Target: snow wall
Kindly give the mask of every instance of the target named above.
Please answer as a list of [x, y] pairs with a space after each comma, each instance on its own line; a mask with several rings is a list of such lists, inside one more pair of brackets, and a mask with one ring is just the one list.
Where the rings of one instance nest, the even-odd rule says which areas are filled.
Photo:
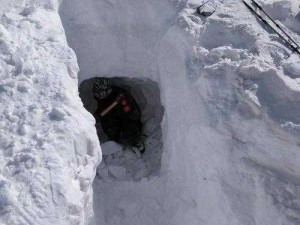
[[[242, 3], [235, 0], [212, 1], [219, 8], [211, 18], [201, 18], [194, 14], [197, 1], [139, 1], [135, 0], [121, 1], [114, 0], [102, 1], [62, 1], [59, 12], [64, 28], [58, 15], [58, 2], [53, 0], [6, 3], [3, 7], [0, 30], [1, 43], [1, 80], [0, 87], [1, 109], [1, 208], [0, 223], [5, 224], [91, 224], [172, 225], [183, 224], [194, 225], [205, 224], [212, 225], [299, 224], [300, 207], [299, 128], [299, 58], [293, 54], [273, 35], [269, 35], [247, 10]], [[149, 78], [158, 83], [165, 112], [162, 124], [164, 147], [160, 175], [135, 182], [106, 182], [94, 180], [94, 196], [91, 187], [100, 158], [100, 150], [92, 116], [85, 111], [78, 95], [77, 76], [78, 68], [74, 52], [68, 47], [65, 35], [71, 48], [76, 52], [80, 69], [79, 82], [95, 76]], [[291, 13], [289, 1], [266, 1], [267, 6], [279, 13], [282, 23], [291, 26], [298, 24]], [[285, 10], [281, 11], [277, 9], [279, 3]]]
[[77, 74], [79, 69], [74, 51], [68, 47], [65, 35], [58, 12], [58, 1], [1, 1], [0, 38], [0, 145], [1, 152], [0, 157], [1, 162], [0, 175], [0, 225], [14, 225], [87, 224], [92, 216], [92, 183], [95, 175], [95, 171], [101, 157], [100, 148], [94, 128], [94, 118], [84, 109], [78, 94], [78, 87]]

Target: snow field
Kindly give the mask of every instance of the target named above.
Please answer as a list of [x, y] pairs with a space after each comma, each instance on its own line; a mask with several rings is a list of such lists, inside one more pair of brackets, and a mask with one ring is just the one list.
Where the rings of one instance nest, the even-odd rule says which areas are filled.
[[[300, 218], [299, 171], [299, 80], [298, 75], [299, 57], [294, 55], [249, 12], [240, 1], [231, 0], [211, 1], [212, 6], [218, 8], [210, 18], [199, 17], [193, 12], [200, 1], [161, 0], [143, 1], [130, 0], [84, 1], [35, 0], [22, 2], [1, 0], [0, 51], [0, 145], [1, 149], [0, 158], [0, 224], [76, 224], [149, 225], [206, 224], [210, 225], [299, 224]], [[164, 146], [159, 174], [137, 180], [120, 179], [94, 179], [101, 154], [92, 116], [84, 109], [79, 97], [77, 79], [78, 67], [74, 52], [67, 46], [66, 37], [71, 48], [76, 52], [80, 69], [79, 82], [97, 76], [114, 77], [149, 78], [159, 84], [161, 102], [165, 110], [161, 125]], [[268, 1], [261, 2], [283, 25], [291, 30], [291, 34], [299, 41], [299, 11], [295, 0]], [[110, 174], [121, 179], [125, 173], [117, 166], [110, 168]]]
[[[294, 55], [290, 57], [290, 50], [282, 44], [275, 34], [270, 34], [240, 2], [229, 0], [211, 2], [217, 9], [214, 15], [208, 18], [199, 17], [194, 13], [199, 1], [155, 1], [147, 2], [110, 0], [105, 2], [86, 1], [83, 8], [82, 1], [64, 1], [60, 11], [69, 44], [76, 52], [81, 70], [80, 81], [97, 75], [109, 77], [147, 77], [158, 82], [161, 93], [161, 100], [165, 110], [162, 126], [164, 146], [161, 169], [158, 177], [144, 178], [140, 182], [94, 179], [94, 200], [95, 224], [164, 224], [211, 224], [250, 224], [299, 224], [299, 209], [297, 205], [299, 198], [299, 134], [296, 129], [299, 115], [299, 82], [296, 74], [298, 57]], [[290, 1], [277, 1], [272, 4], [267, 2], [268, 9], [276, 11], [276, 17], [289, 28], [296, 14], [292, 12]], [[117, 176], [123, 172], [113, 167], [113, 173]]]

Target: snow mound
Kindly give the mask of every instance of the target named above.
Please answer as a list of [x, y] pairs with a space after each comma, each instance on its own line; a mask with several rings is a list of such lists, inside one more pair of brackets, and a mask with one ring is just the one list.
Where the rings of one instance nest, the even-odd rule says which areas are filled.
[[300, 78], [300, 61], [295, 61], [297, 62], [287, 62], [283, 64], [283, 68], [284, 68], [286, 74], [287, 74], [292, 78]]
[[0, 102], [0, 147], [1, 151], [0, 158], [1, 163], [0, 176], [0, 224], [8, 224], [13, 225], [22, 224], [26, 225], [55, 224], [84, 224], [91, 220], [92, 214], [92, 191], [91, 187], [99, 157], [100, 149], [97, 142], [93, 119], [84, 109], [77, 92], [77, 79], [70, 75], [78, 73], [78, 67], [75, 54], [68, 46], [58, 12], [58, 1], [33, 1], [29, 4], [15, 1], [2, 1], [0, 13]]

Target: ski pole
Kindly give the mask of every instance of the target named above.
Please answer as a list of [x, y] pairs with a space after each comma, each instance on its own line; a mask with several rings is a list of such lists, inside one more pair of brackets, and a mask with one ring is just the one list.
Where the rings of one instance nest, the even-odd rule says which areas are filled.
[[300, 49], [300, 47], [296, 41], [285, 31], [282, 28], [267, 12], [263, 9], [261, 5], [258, 4], [255, 0], [251, 0], [253, 4], [265, 14], [276, 26], [278, 28], [297, 46], [297, 48]]
[[299, 54], [300, 54], [300, 52], [297, 47], [294, 46], [281, 34], [272, 26], [260, 15], [256, 12], [254, 8], [251, 7], [248, 3], [244, 0], [242, 1], [249, 10], [253, 13], [265, 24], [270, 28], [285, 42], [286, 42], [286, 43], [291, 49]]

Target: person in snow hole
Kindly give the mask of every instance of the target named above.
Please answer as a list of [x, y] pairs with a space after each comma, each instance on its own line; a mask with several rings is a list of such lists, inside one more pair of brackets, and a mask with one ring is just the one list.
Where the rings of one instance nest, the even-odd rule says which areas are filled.
[[112, 86], [109, 80], [105, 78], [96, 78], [96, 79], [93, 85], [93, 93], [94, 97], [98, 103], [98, 107], [94, 115], [96, 123], [100, 123], [104, 132], [108, 137], [109, 139], [118, 143], [125, 147], [131, 147], [134, 152], [138, 151], [142, 154], [144, 153], [145, 149], [144, 145], [142, 141], [142, 131], [141, 112], [137, 103], [130, 93], [122, 88], [116, 86]]

